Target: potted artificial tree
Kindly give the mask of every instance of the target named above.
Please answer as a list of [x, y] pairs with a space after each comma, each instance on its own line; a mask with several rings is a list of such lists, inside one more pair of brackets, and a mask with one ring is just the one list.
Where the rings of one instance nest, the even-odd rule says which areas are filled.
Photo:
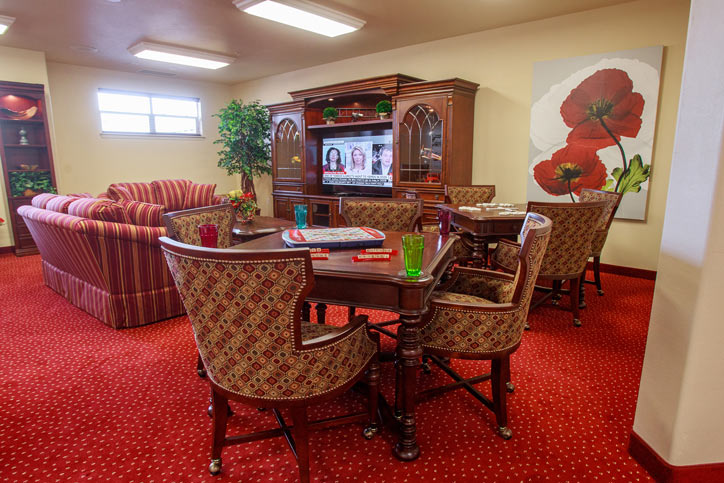
[[390, 101], [386, 100], [381, 100], [383, 101], [378, 102], [376, 106], [376, 111], [380, 119], [388, 119], [392, 111], [392, 105]]
[[251, 193], [256, 201], [254, 177], [271, 173], [271, 127], [270, 116], [267, 108], [258, 101], [254, 101], [246, 104], [239, 100], [233, 100], [213, 116], [219, 118], [219, 131], [220, 139], [216, 140], [213, 144], [223, 144], [223, 149], [218, 152], [219, 157], [218, 166], [227, 170], [227, 175], [241, 174], [241, 188], [244, 193]]
[[336, 119], [338, 116], [338, 110], [334, 107], [326, 107], [323, 111], [323, 118], [326, 122], [328, 124], [334, 124]]

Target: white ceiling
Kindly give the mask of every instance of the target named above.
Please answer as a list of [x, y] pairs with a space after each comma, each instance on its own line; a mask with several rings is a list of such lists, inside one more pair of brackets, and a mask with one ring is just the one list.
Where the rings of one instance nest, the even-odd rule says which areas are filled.
[[[175, 74], [177, 78], [196, 79], [231, 84], [357, 56], [459, 35], [622, 3], [631, 0], [314, 0], [320, 4], [367, 21], [362, 30], [334, 38], [328, 38], [249, 15], [240, 11], [228, 0], [0, 0], [0, 15], [16, 17], [16, 21], [0, 40], [0, 46], [23, 48], [45, 52], [48, 61], [134, 72], [144, 69]], [[127, 48], [141, 40], [175, 45], [238, 56], [238, 61], [215, 72], [138, 59], [127, 52]], [[94, 47], [98, 52], [84, 52], [82, 47]]]

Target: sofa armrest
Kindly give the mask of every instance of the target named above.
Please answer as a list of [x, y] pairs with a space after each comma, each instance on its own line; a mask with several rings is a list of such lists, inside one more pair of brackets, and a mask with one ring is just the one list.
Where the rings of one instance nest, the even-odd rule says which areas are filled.
[[116, 239], [128, 241], [160, 247], [159, 237], [168, 235], [166, 227], [155, 227], [116, 223], [85, 219], [79, 225], [80, 231], [91, 236]]

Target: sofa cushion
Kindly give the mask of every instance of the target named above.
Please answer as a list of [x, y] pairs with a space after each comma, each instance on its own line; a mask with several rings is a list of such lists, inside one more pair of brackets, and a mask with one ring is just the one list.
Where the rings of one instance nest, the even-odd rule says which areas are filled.
[[68, 208], [70, 204], [79, 198], [77, 198], [61, 195], [57, 195], [48, 201], [44, 209], [61, 213], [68, 213]]
[[154, 204], [137, 201], [127, 200], [123, 200], [119, 202], [124, 208], [131, 224], [142, 226], [160, 227], [164, 225], [162, 217], [165, 211], [165, 209], [163, 205]]
[[152, 182], [155, 192], [157, 203], [163, 205], [167, 211], [176, 211], [184, 208], [184, 202], [188, 187], [192, 184], [190, 180], [177, 179], [175, 180], [157, 180]]
[[186, 192], [186, 195], [183, 204], [183, 209], [187, 209], [199, 207], [209, 206], [214, 204], [214, 193], [216, 188], [216, 184], [201, 184], [191, 183]]
[[131, 219], [127, 216], [125, 208], [119, 203], [108, 200], [89, 198], [81, 198], [72, 202], [68, 208], [68, 214], [76, 216], [95, 220], [119, 223], [131, 224]]
[[69, 194], [66, 196], [77, 198], [95, 198], [92, 194], [85, 192], [81, 193], [75, 193]]
[[[108, 193], [111, 198], [116, 201], [120, 201], [126, 199], [148, 203], [157, 204], [158, 203], [152, 183], [147, 183], [137, 182], [135, 183], [114, 183], [109, 186]], [[124, 188], [128, 193], [119, 190], [116, 188]], [[130, 198], [128, 197], [130, 193]]]
[[45, 209], [47, 205], [48, 201], [58, 196], [58, 195], [50, 193], [42, 193], [32, 198], [31, 203], [32, 206], [38, 208]]

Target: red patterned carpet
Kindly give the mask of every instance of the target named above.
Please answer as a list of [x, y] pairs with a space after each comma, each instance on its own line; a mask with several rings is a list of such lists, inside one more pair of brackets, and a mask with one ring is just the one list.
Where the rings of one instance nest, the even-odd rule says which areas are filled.
[[[298, 473], [293, 456], [282, 438], [225, 448], [223, 473], [214, 479], [208, 473], [211, 422], [205, 412], [208, 399], [207, 383], [195, 374], [196, 353], [189, 323], [182, 317], [140, 328], [115, 331], [73, 306], [42, 284], [39, 256], [20, 258], [4, 254], [0, 259], [0, 481], [77, 482], [81, 481], [146, 482], [224, 481], [296, 481]], [[591, 288], [581, 328], [573, 328], [569, 314], [552, 308], [536, 310], [530, 317], [531, 330], [525, 334], [522, 345], [512, 359], [512, 376], [517, 388], [508, 403], [513, 440], [505, 441], [494, 434], [494, 416], [464, 391], [455, 391], [420, 404], [418, 414], [418, 438], [422, 451], [420, 459], [411, 463], [398, 462], [390, 453], [394, 438], [387, 430], [369, 442], [360, 437], [361, 427], [350, 425], [313, 433], [311, 441], [313, 479], [323, 481], [650, 481], [648, 475], [627, 453], [627, 440], [632, 425], [653, 291], [652, 281], [604, 274], [605, 297], [598, 297]], [[228, 434], [274, 427], [273, 415], [235, 404]], [[314, 409], [312, 416], [325, 416], [357, 407], [364, 399], [353, 392], [335, 403]], [[392, 400], [392, 369], [383, 365], [383, 392]], [[423, 387], [447, 380], [435, 369], [432, 375], [420, 375]], [[331, 308], [328, 320], [341, 321], [346, 309]], [[457, 363], [454, 367], [469, 375], [476, 362]], [[372, 312], [370, 317], [381, 320], [385, 314]]]

